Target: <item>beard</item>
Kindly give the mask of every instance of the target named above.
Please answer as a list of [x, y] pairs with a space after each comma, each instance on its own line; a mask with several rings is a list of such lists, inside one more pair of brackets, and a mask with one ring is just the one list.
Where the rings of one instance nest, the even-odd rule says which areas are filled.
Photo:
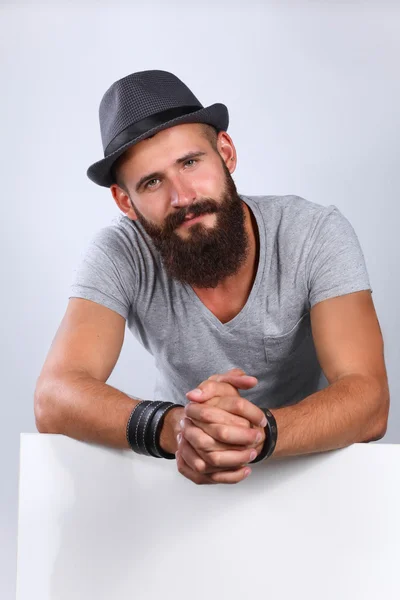
[[[244, 263], [248, 255], [249, 241], [245, 226], [245, 215], [242, 203], [231, 175], [221, 158], [224, 171], [224, 187], [218, 202], [211, 198], [205, 198], [178, 210], [167, 217], [163, 225], [159, 227], [145, 219], [132, 203], [138, 221], [150, 237], [159, 253], [165, 269], [169, 276], [181, 282], [200, 288], [215, 288], [227, 277], [235, 274]], [[174, 230], [184, 222], [188, 213], [193, 217], [216, 213], [216, 224], [209, 229], [200, 222], [189, 226], [186, 239], [181, 238]]]

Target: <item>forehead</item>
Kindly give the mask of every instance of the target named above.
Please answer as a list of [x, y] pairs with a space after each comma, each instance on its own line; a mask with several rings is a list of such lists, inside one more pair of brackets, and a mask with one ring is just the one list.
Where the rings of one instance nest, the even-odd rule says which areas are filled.
[[127, 150], [124, 154], [127, 161], [137, 164], [141, 163], [142, 159], [146, 161], [172, 152], [183, 153], [190, 150], [198, 150], [207, 148], [207, 140], [203, 134], [202, 124], [198, 123], [185, 123], [168, 128], [159, 132], [153, 136], [145, 139], [139, 142]]

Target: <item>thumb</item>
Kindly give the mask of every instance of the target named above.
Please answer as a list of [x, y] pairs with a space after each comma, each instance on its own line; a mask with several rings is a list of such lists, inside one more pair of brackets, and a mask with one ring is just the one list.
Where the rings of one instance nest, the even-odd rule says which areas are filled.
[[227, 373], [210, 377], [209, 379], [216, 381], [230, 384], [238, 389], [243, 389], [245, 390], [253, 388], [258, 383], [258, 379], [255, 377], [244, 374], [245, 375], [238, 375], [228, 372]]

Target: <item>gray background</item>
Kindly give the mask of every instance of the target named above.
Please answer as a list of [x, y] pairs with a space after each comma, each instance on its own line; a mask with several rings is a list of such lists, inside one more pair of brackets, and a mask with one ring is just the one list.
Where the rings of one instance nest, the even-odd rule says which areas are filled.
[[[172, 71], [187, 83], [205, 106], [218, 101], [228, 105], [231, 122], [228, 130], [238, 150], [238, 167], [234, 176], [239, 192], [246, 194], [297, 194], [324, 205], [335, 204], [353, 224], [364, 251], [373, 290], [373, 297], [383, 333], [392, 402], [389, 428], [383, 442], [400, 442], [399, 380], [395, 378], [400, 357], [398, 340], [400, 295], [397, 264], [399, 256], [399, 107], [400, 10], [395, 4], [378, 2], [333, 2], [227, 3], [201, 4], [184, 1], [173, 4], [149, 3], [143, 8], [134, 4], [90, 4], [56, 3], [31, 6], [17, 3], [1, 5], [1, 146], [1, 305], [3, 340], [1, 347], [2, 423], [0, 441], [1, 482], [0, 497], [0, 597], [6, 599], [15, 597], [19, 433], [35, 431], [33, 408], [33, 387], [65, 309], [72, 272], [92, 234], [118, 214], [109, 190], [95, 186], [85, 177], [88, 165], [102, 157], [97, 111], [101, 96], [113, 81], [134, 71], [154, 68]], [[129, 393], [149, 398], [153, 387], [154, 363], [129, 333], [110, 383]]]

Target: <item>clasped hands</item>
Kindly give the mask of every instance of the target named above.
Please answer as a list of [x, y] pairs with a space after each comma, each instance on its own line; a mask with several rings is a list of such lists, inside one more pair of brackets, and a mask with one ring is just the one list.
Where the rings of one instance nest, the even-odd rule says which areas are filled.
[[265, 440], [266, 417], [260, 409], [252, 403], [239, 395], [238, 389], [250, 389], [257, 384], [257, 378], [246, 375], [241, 369], [233, 369], [223, 374], [213, 375], [185, 395], [190, 402], [184, 408], [184, 417], [180, 422], [180, 432], [177, 437], [178, 447], [176, 454], [177, 468], [180, 473], [197, 484], [214, 484], [218, 483], [233, 484], [242, 480], [251, 473], [251, 468], [246, 465], [260, 453]]

